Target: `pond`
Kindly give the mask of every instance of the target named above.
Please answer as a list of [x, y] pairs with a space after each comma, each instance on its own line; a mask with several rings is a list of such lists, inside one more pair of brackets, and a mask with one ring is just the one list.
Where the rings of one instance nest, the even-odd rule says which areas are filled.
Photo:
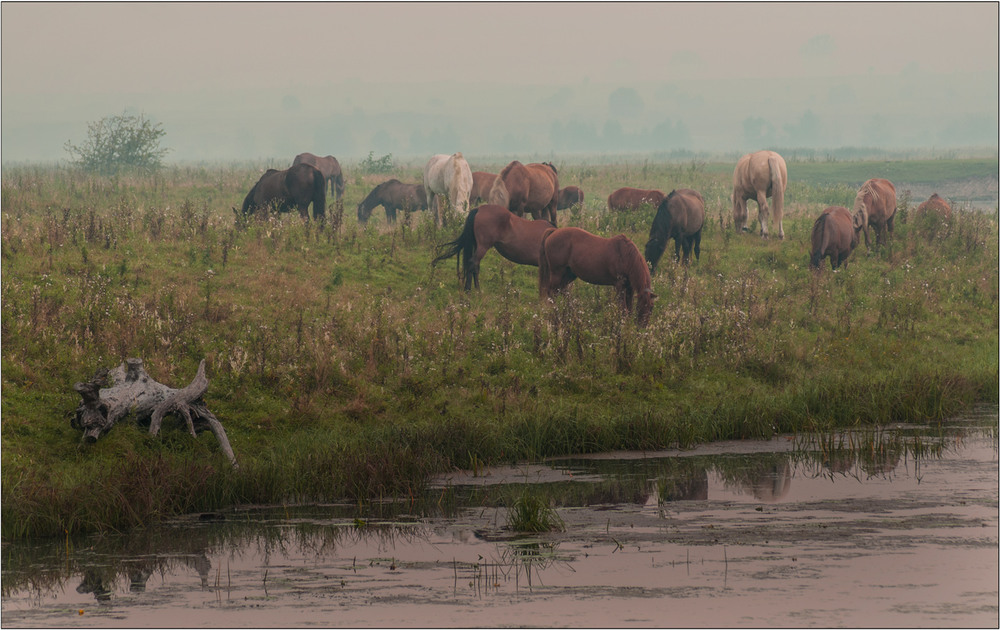
[[[377, 626], [381, 627], [560, 626], [934, 626], [998, 626], [998, 506], [997, 405], [990, 405], [938, 426], [905, 425], [816, 436], [784, 436], [769, 440], [714, 443], [683, 451], [605, 454], [444, 475], [433, 480], [424, 496], [361, 505], [266, 506], [194, 515], [145, 531], [3, 545], [2, 615], [4, 627], [202, 627]], [[520, 535], [508, 528], [509, 506], [522, 497], [536, 497], [562, 529]]]

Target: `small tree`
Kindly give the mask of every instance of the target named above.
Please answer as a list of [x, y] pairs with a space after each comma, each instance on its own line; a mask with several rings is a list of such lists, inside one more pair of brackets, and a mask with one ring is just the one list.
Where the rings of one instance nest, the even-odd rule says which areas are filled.
[[85, 170], [105, 175], [113, 175], [125, 170], [154, 171], [162, 167], [162, 158], [170, 149], [160, 147], [160, 140], [166, 133], [159, 122], [155, 124], [142, 114], [136, 116], [123, 113], [119, 115], [106, 117], [96, 122], [88, 123], [88, 139], [81, 145], [74, 145], [67, 141], [65, 148], [74, 159], [75, 163]]

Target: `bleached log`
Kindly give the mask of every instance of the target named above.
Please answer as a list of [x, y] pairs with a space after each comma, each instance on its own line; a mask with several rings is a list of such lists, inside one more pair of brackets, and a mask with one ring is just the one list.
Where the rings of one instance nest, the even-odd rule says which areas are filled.
[[83, 431], [82, 441], [92, 443], [121, 420], [131, 420], [144, 424], [148, 422], [151, 435], [158, 435], [164, 416], [171, 414], [184, 419], [188, 430], [194, 437], [199, 430], [211, 429], [234, 468], [238, 465], [222, 424], [207, 408], [202, 398], [207, 391], [209, 382], [205, 375], [205, 361], [201, 360], [195, 379], [186, 388], [174, 389], [152, 379], [144, 370], [142, 360], [131, 358], [112, 370], [100, 370], [91, 381], [75, 384], [74, 388], [81, 396], [83, 400], [76, 410], [71, 421], [72, 426]]

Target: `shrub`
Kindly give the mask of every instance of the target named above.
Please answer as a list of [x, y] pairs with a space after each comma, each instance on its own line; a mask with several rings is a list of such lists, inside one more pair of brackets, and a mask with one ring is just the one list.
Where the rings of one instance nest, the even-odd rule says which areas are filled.
[[88, 138], [82, 145], [74, 145], [67, 141], [66, 150], [75, 158], [74, 162], [84, 170], [104, 175], [115, 175], [122, 171], [157, 171], [162, 165], [162, 159], [169, 149], [160, 147], [160, 140], [166, 133], [159, 122], [155, 124], [143, 114], [130, 115], [123, 112], [121, 115], [109, 116], [88, 125]]

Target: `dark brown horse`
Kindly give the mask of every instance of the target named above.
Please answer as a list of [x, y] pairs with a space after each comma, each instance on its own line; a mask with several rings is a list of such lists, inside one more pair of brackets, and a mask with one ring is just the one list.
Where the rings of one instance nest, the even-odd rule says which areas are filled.
[[473, 283], [478, 290], [480, 262], [490, 249], [494, 248], [505, 258], [517, 264], [537, 266], [542, 236], [554, 226], [545, 220], [528, 220], [515, 215], [502, 206], [494, 205], [482, 205], [472, 210], [467, 217], [463, 231], [456, 240], [439, 246], [440, 255], [433, 260], [432, 265], [443, 260], [461, 254], [459, 276], [465, 280], [465, 290], [470, 291]]
[[335, 200], [339, 202], [344, 194], [345, 189], [345, 185], [342, 171], [339, 163], [335, 157], [329, 155], [325, 157], [319, 157], [310, 153], [301, 153], [294, 158], [293, 162], [293, 166], [300, 164], [308, 164], [318, 169], [324, 175], [324, 195], [325, 193], [325, 181], [329, 179], [331, 194], [335, 195]]
[[862, 213], [851, 214], [845, 207], [833, 206], [825, 209], [814, 223], [811, 235], [811, 244], [810, 267], [818, 270], [824, 258], [829, 257], [832, 269], [836, 269], [842, 264], [846, 264], [847, 259], [859, 241], [860, 232], [864, 229], [864, 218]]
[[889, 180], [878, 178], [872, 178], [864, 183], [856, 196], [853, 210], [854, 214], [862, 213], [866, 246], [870, 248], [869, 235], [869, 227], [873, 227], [876, 235], [876, 246], [881, 245], [893, 231], [893, 220], [897, 209], [895, 187]]
[[473, 183], [471, 190], [469, 202], [470, 206], [477, 205], [488, 200], [489, 194], [497, 175], [486, 172], [472, 171]]
[[931, 195], [929, 199], [918, 206], [917, 211], [918, 215], [922, 215], [928, 212], [935, 212], [945, 219], [951, 219], [952, 211], [950, 204], [935, 192]]
[[579, 228], [569, 227], [549, 230], [543, 235], [539, 260], [539, 295], [544, 298], [562, 291], [577, 277], [591, 284], [613, 286], [620, 303], [627, 313], [631, 313], [633, 304], [633, 293], [637, 296], [637, 324], [644, 327], [648, 322], [656, 295], [651, 291], [651, 279], [649, 270], [638, 249], [633, 242], [623, 235], [606, 238], [594, 235]]
[[610, 194], [607, 201], [609, 211], [624, 211], [637, 210], [642, 204], [647, 204], [653, 207], [658, 207], [665, 197], [663, 192], [655, 189], [651, 190], [640, 189], [629, 187], [623, 187]]
[[557, 205], [558, 210], [568, 209], [575, 205], [583, 206], [584, 200], [584, 193], [578, 186], [568, 186], [560, 190]]
[[659, 205], [650, 230], [649, 239], [645, 247], [645, 257], [653, 273], [670, 237], [675, 240], [675, 260], [680, 260], [680, 253], [683, 246], [683, 260], [685, 264], [689, 263], [690, 255], [693, 247], [696, 259], [700, 258], [701, 231], [704, 224], [705, 214], [704, 198], [697, 191], [690, 189], [679, 189], [671, 192]]
[[395, 223], [397, 211], [411, 212], [428, 208], [425, 191], [422, 184], [405, 184], [396, 179], [391, 179], [376, 186], [357, 207], [357, 215], [359, 223], [367, 223], [373, 209], [379, 206], [384, 208], [388, 222]]
[[551, 163], [536, 163], [525, 165], [515, 160], [508, 164], [497, 177], [490, 192], [489, 199], [490, 204], [500, 205], [505, 207], [515, 214], [522, 217], [529, 212], [534, 219], [544, 219], [558, 226], [557, 219], [558, 193], [559, 189], [557, 171]]
[[324, 177], [320, 171], [307, 164], [300, 164], [285, 170], [268, 169], [248, 193], [243, 203], [242, 212], [245, 216], [258, 210], [273, 209], [282, 212], [289, 212], [294, 206], [303, 218], [309, 219], [308, 207], [311, 202], [313, 206], [313, 218], [318, 220], [325, 216], [326, 186]]

